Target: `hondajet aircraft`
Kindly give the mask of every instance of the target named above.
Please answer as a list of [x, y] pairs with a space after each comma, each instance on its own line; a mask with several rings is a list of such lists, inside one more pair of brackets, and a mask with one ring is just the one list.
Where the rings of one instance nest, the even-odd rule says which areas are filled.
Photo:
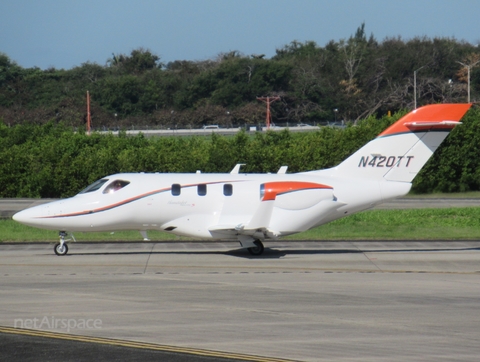
[[60, 242], [55, 245], [54, 250], [57, 255], [64, 255], [69, 251], [65, 239], [68, 232], [139, 230], [146, 240], [148, 230], [159, 230], [174, 234], [204, 239], [227, 240], [236, 240], [253, 255], [261, 255], [264, 250], [263, 241], [301, 232], [349, 215], [371, 208], [381, 203], [407, 194], [414, 178], [448, 134], [459, 122], [472, 104], [437, 104], [419, 108], [406, 115], [337, 166], [329, 169], [287, 174], [285, 165], [275, 174], [241, 174], [239, 164], [228, 174], [123, 173], [107, 176], [95, 182], [73, 197], [26, 209], [15, 214], [12, 219], [24, 224], [45, 229], [60, 230]]

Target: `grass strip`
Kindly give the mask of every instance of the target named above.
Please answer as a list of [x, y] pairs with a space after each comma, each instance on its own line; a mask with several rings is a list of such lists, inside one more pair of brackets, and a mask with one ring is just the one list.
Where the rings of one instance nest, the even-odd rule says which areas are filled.
[[426, 199], [480, 199], [480, 191], [467, 191], [469, 192], [448, 193], [444, 193], [416, 194], [412, 192], [403, 197], [405, 198]]
[[389, 210], [373, 210], [355, 214], [308, 231], [301, 233], [300, 237], [293, 235], [286, 239], [319, 240], [469, 240], [480, 239], [480, 207], [466, 207], [465, 208], [421, 209]]
[[[467, 207], [465, 208], [424, 209], [388, 210], [373, 210], [355, 214], [308, 231], [284, 238], [286, 240], [471, 240], [480, 239], [480, 207]], [[57, 241], [58, 232], [33, 228], [25, 226], [11, 220], [0, 220], [0, 242], [12, 242]], [[123, 231], [112, 233], [104, 232], [74, 233], [77, 241], [141, 241], [142, 239], [138, 231]], [[148, 235], [151, 241], [196, 240], [191, 238], [179, 237], [168, 233], [157, 231], [149, 231]]]

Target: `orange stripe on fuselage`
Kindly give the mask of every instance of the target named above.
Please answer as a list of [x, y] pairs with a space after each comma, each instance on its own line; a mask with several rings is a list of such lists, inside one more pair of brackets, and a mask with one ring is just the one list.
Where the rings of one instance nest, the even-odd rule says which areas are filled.
[[[164, 192], [172, 190], [170, 186], [166, 188], [160, 189], [137, 195], [137, 196], [126, 199], [113, 204], [109, 204], [105, 206], [99, 208], [88, 210], [76, 212], [65, 214], [61, 214], [49, 216], [37, 217], [40, 218], [46, 219], [61, 218], [79, 216], [88, 215], [109, 210], [116, 208], [141, 199], [147, 197]], [[207, 182], [204, 184], [214, 184], [232, 182], [245, 182], [242, 180], [235, 180], [231, 181], [225, 181]], [[186, 184], [180, 186], [183, 188], [194, 187], [200, 184]]]
[[[413, 131], [405, 123], [418, 122], [433, 122], [452, 121], [459, 122], [461, 119], [471, 106], [471, 104], [433, 104], [435, 105], [424, 106], [413, 111], [403, 117], [391, 126], [381, 133], [378, 137], [387, 136], [402, 133], [408, 133]], [[453, 125], [439, 125], [438, 128], [449, 130], [455, 126]], [[436, 126], [427, 126], [423, 130], [435, 129]]]
[[310, 182], [292, 181], [280, 181], [276, 182], [268, 182], [263, 184], [264, 188], [264, 195], [261, 201], [268, 201], [275, 200], [276, 196], [290, 192], [306, 190], [313, 189], [332, 189], [331, 186]]

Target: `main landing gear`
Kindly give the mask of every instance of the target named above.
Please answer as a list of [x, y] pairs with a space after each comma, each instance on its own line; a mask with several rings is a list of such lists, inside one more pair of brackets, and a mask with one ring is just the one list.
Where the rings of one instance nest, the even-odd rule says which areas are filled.
[[65, 236], [66, 238], [67, 234], [65, 231], [61, 231], [59, 232], [60, 242], [55, 244], [54, 249], [55, 254], [59, 256], [63, 256], [67, 254], [68, 252], [68, 246], [66, 243]]
[[258, 256], [264, 253], [264, 246], [262, 242], [258, 239], [254, 241], [255, 247], [252, 247], [248, 248], [249, 253], [253, 256]]

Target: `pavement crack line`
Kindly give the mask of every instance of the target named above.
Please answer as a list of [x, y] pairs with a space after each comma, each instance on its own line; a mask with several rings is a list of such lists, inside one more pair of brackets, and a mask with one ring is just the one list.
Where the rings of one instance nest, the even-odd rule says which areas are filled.
[[367, 255], [365, 251], [361, 249], [354, 243], [353, 242], [353, 247], [355, 248], [364, 255], [364, 256], [370, 263], [374, 265], [377, 270], [381, 272], [385, 272]]
[[143, 273], [144, 274], [146, 274], [146, 269], [147, 271], [149, 261], [153, 251], [155, 244], [156, 243], [152, 243], [152, 246], [149, 254], [148, 255], [148, 256], [145, 266]]
[[365, 257], [365, 258], [369, 260], [369, 262], [375, 266], [380, 272], [383, 272], [383, 270], [369, 257], [366, 253], [362, 251], [362, 253]]

